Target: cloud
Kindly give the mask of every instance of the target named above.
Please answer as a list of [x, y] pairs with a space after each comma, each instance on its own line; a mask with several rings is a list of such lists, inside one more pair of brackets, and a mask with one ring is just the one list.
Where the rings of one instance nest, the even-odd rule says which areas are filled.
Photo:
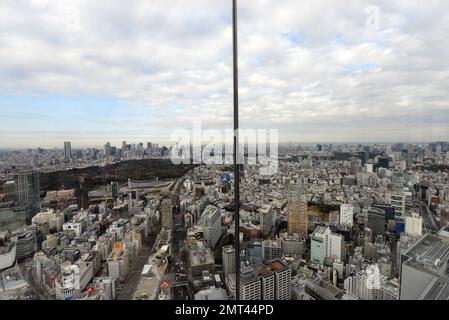
[[[449, 138], [448, 122], [449, 55], [449, 3], [445, 1], [375, 1], [379, 11], [379, 27], [373, 30], [367, 27], [369, 1], [326, 1], [249, 0], [239, 2], [239, 48], [241, 125], [247, 127], [278, 128], [282, 140], [315, 141], [381, 140], [388, 141], [413, 139], [430, 140], [435, 136]], [[109, 117], [109, 125], [143, 127], [150, 125], [163, 128], [191, 126], [193, 119], [201, 119], [207, 127], [232, 128], [232, 50], [230, 1], [220, 0], [212, 1], [202, 0], [180, 1], [171, 0], [131, 1], [125, 5], [120, 1], [48, 1], [2, 0], [0, 14], [0, 95], [30, 95], [109, 96], [122, 100], [130, 110], [138, 110], [134, 116]], [[429, 129], [416, 130], [422, 123]]]

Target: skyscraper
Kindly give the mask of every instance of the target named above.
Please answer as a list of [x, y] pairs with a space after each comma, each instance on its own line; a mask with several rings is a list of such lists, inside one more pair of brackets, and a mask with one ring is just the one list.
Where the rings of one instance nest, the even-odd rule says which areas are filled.
[[212, 248], [214, 248], [219, 240], [222, 234], [221, 217], [221, 212], [219, 208], [212, 206], [208, 206], [204, 211], [201, 220], [200, 224], [202, 224], [204, 229], [204, 236], [207, 241], [207, 245]]
[[4, 185], [5, 202], [12, 202], [16, 200], [16, 196], [15, 183], [14, 181], [7, 181]]
[[259, 209], [261, 230], [264, 236], [268, 236], [269, 235], [273, 225], [272, 205], [265, 205]]
[[348, 204], [344, 203], [345, 204], [341, 204], [340, 209], [340, 225], [352, 227], [353, 226], [354, 214], [354, 207], [352, 204]]
[[71, 142], [66, 141], [65, 143], [64, 141], [64, 155], [65, 159], [71, 159], [72, 155], [71, 146]]
[[21, 172], [14, 175], [14, 179], [16, 190], [16, 199], [18, 207], [28, 207], [32, 208], [35, 213], [39, 211], [40, 190], [39, 183], [39, 173], [36, 171], [31, 171], [29, 172]]
[[107, 142], [105, 146], [104, 145], [104, 149], [105, 157], [110, 157], [111, 155], [111, 147], [110, 142]]
[[222, 261], [223, 271], [225, 276], [235, 273], [235, 251], [232, 245], [228, 245], [230, 246], [224, 246], [222, 249]]
[[385, 219], [385, 211], [379, 208], [375, 207], [371, 207], [368, 211], [368, 220], [367, 227], [371, 229], [373, 232], [375, 236], [380, 235], [385, 235], [386, 228], [385, 227], [386, 222]]
[[304, 185], [296, 185], [292, 184], [289, 186], [288, 203], [288, 233], [291, 234], [296, 233], [307, 238], [308, 234], [308, 213], [307, 198], [305, 189]]

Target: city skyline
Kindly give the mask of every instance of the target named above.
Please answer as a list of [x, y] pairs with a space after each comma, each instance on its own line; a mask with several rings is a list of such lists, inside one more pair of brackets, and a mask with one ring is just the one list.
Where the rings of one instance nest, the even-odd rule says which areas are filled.
[[[201, 119], [209, 128], [232, 128], [231, 10], [228, 2], [196, 0], [187, 4], [176, 1], [136, 2], [124, 8], [117, 2], [98, 1], [94, 3], [80, 0], [69, 4], [45, 1], [17, 2], [8, 0], [2, 5], [0, 66], [4, 72], [0, 75], [0, 117], [2, 122], [0, 147], [53, 147], [68, 139], [79, 146], [101, 145], [108, 141], [153, 139], [166, 143], [172, 130], [179, 128], [190, 128], [193, 119]], [[240, 47], [240, 115], [242, 128], [278, 128], [280, 141], [317, 142], [353, 142], [392, 141], [428, 141], [449, 140], [447, 94], [449, 86], [447, 24], [449, 4], [437, 0], [431, 7], [424, 4], [380, 1], [376, 3], [378, 16], [368, 0], [348, 5], [344, 0], [330, 3], [307, 1], [293, 4], [289, 1], [252, 0], [239, 3]], [[317, 20], [323, 16], [327, 22], [316, 29]]]

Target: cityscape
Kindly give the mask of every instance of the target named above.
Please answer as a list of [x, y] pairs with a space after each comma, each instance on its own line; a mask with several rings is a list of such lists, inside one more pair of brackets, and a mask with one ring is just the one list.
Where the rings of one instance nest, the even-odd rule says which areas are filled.
[[[145, 145], [123, 143], [119, 148], [106, 143], [103, 149], [72, 149], [71, 142], [64, 142], [60, 149], [35, 149], [1, 152], [2, 187], [0, 210], [1, 270], [1, 299], [84, 300], [235, 300], [234, 197], [232, 168], [225, 165], [191, 165], [169, 174], [176, 166], [163, 170], [164, 175], [144, 180], [136, 168], [129, 177], [120, 176], [116, 165], [130, 165], [135, 161], [148, 161], [146, 167], [161, 166], [158, 161], [170, 163], [168, 156], [171, 148], [149, 142]], [[258, 164], [242, 166], [240, 192], [240, 296], [242, 300], [447, 300], [449, 296], [447, 270], [449, 255], [449, 142], [436, 142], [425, 144], [319, 144], [315, 145], [285, 144], [279, 146], [279, 165], [277, 173], [271, 176], [261, 175]], [[62, 172], [52, 190], [45, 187], [45, 174], [55, 178]], [[72, 181], [66, 172], [78, 172], [79, 179]], [[94, 167], [103, 168], [100, 179], [98, 170], [81, 171]]]
[[[449, 2], [437, 0], [429, 4], [392, 0], [369, 1], [265, 0], [134, 0], [125, 6], [121, 1], [4, 0], [0, 7], [0, 295], [2, 301], [118, 301], [147, 301], [145, 305], [175, 303], [176, 311], [161, 310], [175, 316], [245, 315], [279, 315], [281, 302], [304, 306], [309, 301], [449, 301], [449, 37]], [[220, 301], [213, 309], [208, 303]]]

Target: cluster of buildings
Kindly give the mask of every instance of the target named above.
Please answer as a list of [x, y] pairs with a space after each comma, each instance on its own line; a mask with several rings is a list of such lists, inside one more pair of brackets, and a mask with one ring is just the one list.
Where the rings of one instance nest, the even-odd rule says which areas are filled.
[[[269, 176], [260, 175], [260, 165], [244, 164], [241, 171], [240, 216], [240, 229], [235, 231], [233, 176], [232, 169], [224, 165], [199, 165], [176, 181], [129, 181], [125, 184], [112, 183], [108, 188], [89, 191], [86, 210], [78, 208], [73, 190], [53, 191], [41, 199], [37, 174], [33, 171], [16, 175], [4, 185], [0, 213], [1, 228], [0, 264], [3, 274], [8, 274], [10, 292], [20, 277], [42, 297], [58, 299], [129, 299], [144, 300], [185, 299], [210, 300], [235, 299], [237, 289], [242, 300], [371, 300], [448, 299], [449, 221], [449, 146], [445, 143], [426, 144], [281, 146], [277, 172]], [[144, 150], [143, 154], [153, 155], [159, 146], [128, 146], [125, 142], [119, 150], [107, 144], [103, 153], [111, 158]], [[26, 213], [20, 221], [11, 219], [11, 210], [22, 210]], [[236, 266], [240, 266], [240, 287], [236, 288]], [[65, 144], [66, 158], [73, 158], [70, 144]], [[236, 254], [233, 244], [237, 237], [241, 251]], [[23, 296], [29, 287], [17, 285]]]
[[[109, 300], [119, 298], [123, 287], [129, 282], [139, 280], [127, 279], [134, 267], [140, 268], [140, 260], [149, 258], [153, 247], [151, 242], [152, 235], [159, 235], [155, 248], [159, 246], [165, 233], [157, 231], [162, 217], [165, 224], [166, 216], [163, 192], [168, 190], [171, 183], [151, 183], [149, 188], [160, 192], [147, 193], [143, 182], [143, 189], [129, 183], [118, 187], [115, 197], [110, 190], [113, 203], [101, 202], [90, 206], [86, 209], [79, 209], [76, 204], [70, 204], [62, 210], [51, 208], [51, 202], [40, 201], [38, 196], [38, 212], [29, 216], [30, 220], [16, 228], [9, 228], [1, 231], [0, 264], [2, 277], [11, 278], [11, 270], [15, 270], [15, 277], [32, 289], [42, 299], [60, 299], [65, 300], [80, 299]], [[30, 196], [23, 199], [33, 199], [30, 186], [27, 191]], [[19, 288], [6, 287], [16, 292]], [[122, 298], [132, 298], [133, 291], [129, 295]], [[19, 181], [19, 185], [28, 185]]]
[[102, 148], [72, 148], [72, 143], [66, 140], [61, 147], [64, 148], [46, 149], [41, 148], [33, 149], [9, 150], [0, 150], [0, 181], [8, 181], [13, 179], [14, 174], [18, 171], [27, 171], [37, 169], [41, 172], [48, 172], [63, 171], [69, 169], [104, 165], [108, 163], [127, 160], [138, 159], [167, 158], [170, 149], [157, 143], [147, 142], [145, 146], [143, 143], [127, 143], [123, 141], [121, 147], [113, 146], [109, 141]]
[[[240, 262], [240, 296], [244, 299], [281, 299], [284, 286], [274, 282], [276, 270], [267, 266], [275, 260], [288, 277], [288, 299], [390, 300], [409, 299], [428, 299], [431, 293], [439, 299], [448, 299], [445, 289], [435, 294], [436, 288], [443, 288], [448, 274], [443, 233], [448, 222], [446, 210], [447, 200], [449, 149], [445, 142], [426, 145], [401, 144], [389, 145], [321, 145], [316, 147], [284, 146], [277, 173], [271, 176], [261, 176], [258, 165], [244, 165], [241, 184], [241, 203], [239, 239], [241, 243]], [[232, 207], [232, 174], [219, 166], [201, 166], [188, 176], [191, 192], [188, 197], [191, 206], [186, 214], [186, 224], [191, 235], [205, 239], [201, 215], [210, 204], [222, 210], [222, 229], [234, 235]], [[214, 269], [224, 278], [224, 286], [230, 299], [235, 295], [235, 252], [231, 244], [221, 247], [221, 270]], [[413, 290], [417, 295], [408, 295], [410, 284], [417, 283], [409, 274], [409, 264], [416, 260], [420, 261], [419, 268], [415, 262], [413, 272], [421, 270], [422, 281]], [[435, 243], [435, 249], [422, 243], [429, 243], [430, 236]], [[422, 247], [426, 253], [412, 251], [415, 246]], [[423, 285], [432, 279], [433, 286]], [[406, 259], [411, 254], [415, 259]]]

